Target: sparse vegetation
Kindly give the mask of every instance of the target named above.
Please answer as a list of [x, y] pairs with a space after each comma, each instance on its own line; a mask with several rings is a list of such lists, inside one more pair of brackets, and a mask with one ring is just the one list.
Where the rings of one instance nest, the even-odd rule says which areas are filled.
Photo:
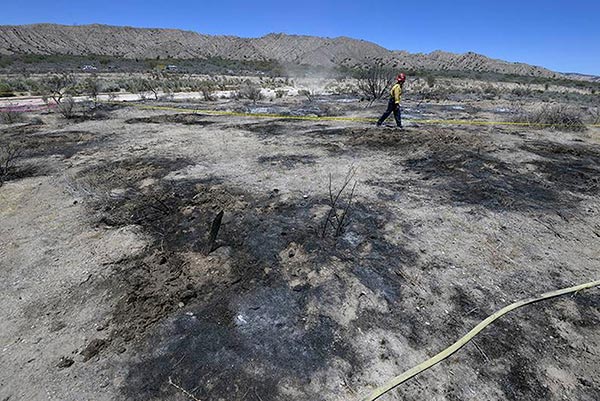
[[600, 124], [600, 107], [596, 107], [594, 108], [590, 108], [588, 112], [589, 116], [588, 120], [590, 124], [596, 125]]
[[544, 106], [534, 111], [526, 113], [523, 113], [516, 117], [514, 121], [528, 124], [535, 128], [550, 128], [565, 131], [583, 131], [587, 129], [582, 117], [581, 113], [571, 107], [563, 105], [551, 105], [549, 106]]
[[430, 88], [433, 88], [435, 85], [436, 80], [434, 76], [432, 75], [427, 75], [425, 79], [426, 79], [427, 86]]
[[388, 69], [380, 65], [376, 65], [360, 72], [359, 73], [357, 79], [357, 87], [360, 94], [368, 100], [373, 101], [381, 98], [385, 95], [393, 80], [394, 73]]
[[302, 89], [298, 91], [299, 96], [303, 96], [310, 102], [314, 101], [315, 97], [315, 92], [309, 89]]
[[524, 87], [518, 86], [520, 87], [513, 88], [511, 91], [512, 95], [513, 95], [517, 97], [530, 97], [533, 93], [531, 88], [529, 87]]
[[8, 108], [7, 109], [1, 110], [0, 111], [0, 123], [5, 124], [12, 124], [20, 122], [22, 122], [25, 120], [22, 112], [14, 109]]
[[[63, 103], [74, 108], [75, 121], [44, 115], [45, 110], [28, 112], [28, 124], [1, 127], [1, 139], [24, 140], [27, 158], [3, 157], [2, 186], [2, 229], [12, 237], [6, 259], [20, 261], [27, 249], [37, 247], [29, 264], [14, 263], [12, 277], [47, 277], [48, 260], [57, 264], [54, 292], [42, 287], [20, 289], [31, 302], [53, 310], [72, 310], [74, 301], [85, 313], [44, 315], [33, 330], [28, 314], [21, 314], [22, 339], [43, 369], [59, 362], [55, 347], [42, 354], [34, 345], [41, 331], [56, 318], [70, 327], [60, 334], [70, 340], [96, 320], [101, 325], [96, 344], [98, 355], [84, 362], [72, 351], [91, 348], [77, 340], [63, 349], [86, 381], [96, 370], [83, 368], [124, 362], [131, 373], [125, 393], [144, 399], [167, 398], [164, 378], [171, 373], [184, 388], [196, 389], [201, 378], [214, 379], [213, 389], [202, 386], [193, 392], [199, 399], [246, 398], [246, 389], [257, 385], [258, 395], [299, 372], [310, 380], [315, 369], [328, 372], [323, 383], [336, 383], [354, 362], [382, 353], [377, 369], [389, 369], [389, 356], [407, 344], [425, 350], [437, 327], [447, 327], [455, 337], [469, 328], [449, 325], [445, 309], [479, 318], [474, 308], [502, 302], [507, 293], [548, 290], [535, 279], [549, 267], [538, 256], [550, 251], [566, 281], [594, 268], [585, 251], [595, 245], [595, 221], [588, 211], [597, 206], [599, 152], [595, 143], [596, 127], [586, 135], [518, 126], [486, 127], [420, 123], [416, 119], [509, 120], [519, 105], [531, 107], [555, 96], [574, 101], [570, 111], [590, 122], [597, 120], [597, 108], [576, 102], [593, 97], [589, 92], [531, 85], [531, 92], [518, 98], [510, 91], [517, 85], [437, 77], [432, 88], [423, 77], [408, 80], [403, 101], [410, 119], [404, 131], [377, 128], [366, 120], [380, 115], [384, 101], [366, 108], [353, 79], [296, 79], [293, 88], [276, 87], [284, 80], [255, 77], [211, 77], [171, 73], [159, 78], [155, 96], [143, 85], [154, 76], [149, 72], [130, 74], [76, 74], [73, 90], [61, 90]], [[535, 361], [540, 349], [524, 335], [517, 351], [501, 329], [481, 347], [493, 357], [494, 367], [482, 363], [483, 374], [473, 382], [502, 397], [502, 385], [521, 383], [521, 379], [496, 376], [503, 360]], [[100, 112], [115, 113], [111, 122], [82, 121], [79, 117], [105, 87], [114, 95], [125, 86], [160, 101], [137, 108], [134, 101], [99, 106]], [[570, 323], [558, 314], [552, 316], [580, 338], [592, 322], [589, 305], [572, 304], [583, 312]], [[460, 271], [478, 265], [481, 280], [496, 281], [503, 291], [493, 298]], [[238, 98], [256, 101], [267, 86], [274, 95], [258, 107], [222, 95], [211, 106], [200, 101], [217, 98], [215, 91], [237, 91]], [[6, 80], [12, 89], [46, 80], [43, 76], [12, 76]], [[358, 367], [352, 386], [363, 392], [372, 364]], [[546, 326], [549, 320], [538, 316], [515, 329], [519, 334]], [[257, 384], [257, 376], [244, 377], [250, 357], [259, 365], [266, 384]], [[279, 115], [274, 118], [228, 117], [229, 109]], [[227, 345], [243, 341], [247, 358], [232, 358]], [[304, 394], [304, 378], [292, 389], [300, 398], [315, 399], [314, 393]], [[159, 102], [174, 91], [201, 91], [166, 102]], [[355, 338], [374, 349], [343, 349]], [[325, 115], [356, 117], [356, 122], [313, 118]], [[420, 302], [432, 287], [441, 302]], [[593, 356], [581, 351], [590, 372], [597, 368]], [[361, 170], [340, 171], [340, 165], [356, 162]], [[20, 292], [10, 293], [9, 303], [20, 306]], [[529, 377], [544, 382], [546, 373], [533, 370]], [[556, 241], [557, 235], [573, 235], [579, 241]], [[519, 240], [533, 236], [540, 238], [523, 248]], [[78, 391], [83, 381], [64, 376]], [[31, 125], [34, 117], [44, 117], [44, 126]], [[350, 394], [344, 390], [331, 396], [346, 400]], [[372, 331], [362, 330], [373, 325], [374, 317], [383, 321]], [[160, 332], [160, 339], [144, 347], [145, 341]], [[17, 361], [22, 348], [6, 351]], [[424, 98], [450, 99], [444, 103], [424, 102]], [[182, 349], [204, 358], [183, 358]], [[223, 115], [195, 111], [204, 109], [223, 110]], [[457, 382], [471, 371], [457, 369]], [[178, 112], [160, 110], [166, 105], [184, 109]], [[57, 398], [77, 398], [68, 389]], [[9, 379], [17, 390], [22, 378]], [[141, 352], [150, 357], [139, 367]], [[232, 385], [228, 376], [245, 378]], [[509, 269], [515, 262], [529, 269]], [[203, 336], [181, 335], [200, 330]], [[86, 224], [72, 223], [77, 216]], [[467, 225], [467, 239], [460, 241]]]
[[98, 107], [97, 106], [98, 100], [98, 96], [101, 90], [100, 82], [95, 74], [91, 76], [86, 78], [83, 82], [83, 91], [90, 99], [93, 103], [94, 108]]
[[344, 203], [344, 193], [356, 175], [356, 169], [352, 166], [348, 171], [339, 190], [333, 190], [332, 173], [329, 174], [328, 190], [329, 195], [328, 202], [328, 212], [322, 225], [321, 238], [325, 238], [329, 233], [334, 237], [340, 236], [349, 222], [348, 220], [351, 210], [352, 203], [357, 183], [355, 180]]
[[18, 142], [0, 142], [0, 188], [6, 180], [13, 172], [16, 163], [18, 159], [22, 156], [23, 150], [21, 144]]
[[75, 79], [71, 74], [65, 73], [56, 75], [52, 75], [42, 82], [42, 90], [47, 103], [54, 105], [63, 116], [68, 119], [74, 117], [74, 110], [75, 102], [72, 95], [76, 93], [75, 87], [76, 83]]
[[241, 88], [236, 92], [236, 97], [240, 99], [247, 99], [251, 100], [255, 102], [262, 99], [263, 97], [261, 92], [261, 88], [256, 84], [248, 80], [242, 84]]
[[11, 87], [8, 83], [0, 81], [0, 98], [12, 97], [16, 96], [15, 95]]
[[214, 101], [215, 99], [214, 94], [216, 87], [215, 83], [213, 81], [207, 80], [203, 80], [194, 85], [194, 89], [197, 90], [202, 93], [204, 101]]

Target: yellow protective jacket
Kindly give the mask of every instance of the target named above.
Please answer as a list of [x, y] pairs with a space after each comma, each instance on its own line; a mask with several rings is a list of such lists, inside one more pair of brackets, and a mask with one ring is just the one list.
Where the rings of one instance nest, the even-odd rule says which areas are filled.
[[391, 96], [394, 100], [396, 104], [400, 104], [402, 92], [402, 85], [398, 83], [397, 83], [392, 86], [390, 94]]

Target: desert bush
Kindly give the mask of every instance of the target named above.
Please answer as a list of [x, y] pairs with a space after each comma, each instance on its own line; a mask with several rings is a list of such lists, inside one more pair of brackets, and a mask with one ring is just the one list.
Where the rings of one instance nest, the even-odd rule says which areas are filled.
[[570, 107], [562, 105], [552, 105], [550, 106], [544, 106], [534, 111], [518, 115], [513, 121], [518, 122], [525, 123], [537, 128], [551, 128], [564, 131], [582, 131], [586, 130], [586, 126], [584, 123], [581, 113]]
[[532, 92], [531, 88], [527, 87], [516, 87], [511, 90], [511, 94], [518, 97], [527, 97], [531, 96], [533, 92]]
[[13, 170], [18, 159], [22, 155], [23, 147], [19, 144], [4, 143], [0, 142], [0, 187], [2, 186]]
[[10, 109], [0, 110], [0, 123], [5, 124], [12, 124], [25, 121], [24, 117], [23, 112], [15, 110]]
[[193, 85], [194, 90], [202, 93], [203, 99], [206, 101], [214, 101], [215, 99], [214, 94], [216, 87], [214, 82], [209, 80], [203, 80]]
[[367, 99], [373, 101], [381, 98], [385, 95], [393, 80], [393, 72], [381, 66], [377, 65], [361, 71], [358, 75], [357, 80], [357, 86], [359, 93]]
[[91, 75], [93, 76], [88, 77], [83, 81], [82, 86], [82, 92], [90, 98], [96, 108], [98, 101], [98, 96], [101, 90], [101, 86], [99, 81], [96, 75]]
[[76, 117], [75, 106], [76, 104], [74, 98], [70, 94], [63, 97], [59, 104], [57, 102], [57, 109], [65, 118], [70, 119]]
[[125, 90], [131, 93], [135, 93], [139, 95], [141, 100], [145, 100], [147, 93], [151, 92], [155, 100], [159, 100], [159, 96], [161, 89], [168, 93], [170, 92], [168, 77], [164, 73], [157, 71], [153, 71], [149, 76], [141, 78], [132, 78], [124, 82]]
[[435, 85], [436, 80], [434, 76], [432, 75], [427, 75], [425, 78], [426, 82], [428, 87], [433, 88]]
[[486, 84], [482, 89], [484, 94], [495, 96], [497, 96], [499, 93], [499, 89], [496, 87], [490, 84]]
[[162, 81], [162, 87], [165, 92], [172, 93], [178, 92], [182, 91], [183, 84], [182, 80], [172, 74], [164, 74], [164, 77]]
[[129, 79], [120, 81], [119, 86], [127, 92], [132, 93], [138, 93], [142, 91], [142, 87], [141, 80], [137, 78], [131, 78]]
[[44, 97], [44, 101], [49, 102], [48, 98], [51, 99], [57, 107], [57, 110], [66, 118], [70, 118], [74, 117], [74, 107], [75, 103], [72, 95], [75, 91], [76, 82], [73, 76], [67, 73], [64, 73], [59, 75], [53, 75], [42, 81], [41, 88]]
[[119, 84], [117, 83], [106, 83], [102, 86], [102, 90], [103, 92], [112, 93], [117, 93], [121, 91], [121, 88]]
[[298, 94], [302, 96], [305, 96], [308, 101], [311, 102], [314, 100], [315, 96], [315, 92], [308, 89], [302, 89], [298, 91]]
[[347, 82], [335, 82], [328, 84], [325, 88], [325, 90], [330, 93], [336, 95], [346, 95], [359, 96], [361, 95], [355, 83]]
[[46, 79], [42, 81], [43, 88], [47, 91], [50, 97], [58, 103], [67, 94], [72, 94], [75, 89], [76, 82], [74, 77], [71, 74], [65, 73], [58, 75], [52, 75]]
[[242, 99], [248, 99], [254, 102], [263, 98], [260, 87], [257, 85], [247, 80], [242, 86], [236, 93], [236, 97]]
[[600, 107], [595, 107], [597, 108], [590, 108], [588, 111], [588, 120], [590, 124], [594, 124], [595, 125], [600, 124]]
[[143, 77], [140, 81], [140, 88], [145, 92], [152, 92], [155, 101], [159, 99], [159, 92], [161, 87], [160, 76], [159, 74], [153, 74], [149, 79]]
[[13, 88], [8, 83], [4, 82], [0, 82], [0, 97], [12, 97], [16, 95], [13, 92]]
[[439, 86], [435, 88], [428, 88], [421, 91], [420, 93], [422, 100], [427, 100], [438, 101], [449, 100], [452, 94], [458, 93], [457, 92], [456, 88], [450, 87], [444, 87]]
[[288, 91], [287, 90], [279, 89], [275, 91], [276, 98], [282, 98], [287, 95]]
[[153, 92], [156, 100], [158, 100], [158, 88], [149, 80], [145, 78], [133, 78], [128, 80], [124, 83], [126, 91], [132, 93], [138, 94], [141, 100], [145, 100], [148, 92]]

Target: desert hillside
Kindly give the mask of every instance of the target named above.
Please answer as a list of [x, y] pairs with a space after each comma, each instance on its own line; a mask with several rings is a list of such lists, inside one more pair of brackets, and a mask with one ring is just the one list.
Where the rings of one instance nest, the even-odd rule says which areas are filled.
[[52, 24], [37, 24], [17, 26], [0, 26], [0, 55], [33, 54], [103, 55], [130, 58], [165, 58], [188, 59], [218, 57], [234, 60], [274, 60], [284, 63], [304, 64], [314, 66], [356, 66], [378, 61], [390, 66], [411, 69], [480, 71], [541, 77], [559, 77], [561, 74], [536, 66], [493, 59], [474, 53], [456, 54], [438, 51], [427, 54], [412, 54], [405, 51], [389, 50], [370, 42], [345, 37], [329, 38], [281, 34], [271, 34], [258, 38], [243, 38], [231, 36], [214, 36], [174, 29], [154, 29], [98, 25], [68, 26]]

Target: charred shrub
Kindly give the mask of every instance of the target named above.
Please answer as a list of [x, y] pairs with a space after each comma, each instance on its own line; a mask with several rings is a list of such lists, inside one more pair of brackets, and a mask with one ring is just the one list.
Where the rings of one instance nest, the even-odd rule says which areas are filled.
[[235, 97], [239, 99], [246, 99], [251, 100], [255, 102], [263, 98], [260, 87], [257, 85], [247, 80], [236, 93]]
[[16, 110], [6, 109], [8, 110], [4, 110], [0, 111], [0, 123], [5, 124], [12, 124], [22, 122], [25, 120], [22, 112]]
[[20, 144], [4, 143], [0, 143], [0, 188], [6, 180], [13, 174], [15, 167], [16, 162], [22, 154], [22, 147]]
[[563, 131], [573, 131], [578, 132], [586, 130], [586, 126], [580, 113], [572, 108], [564, 105], [554, 105], [552, 106], [545, 106], [531, 112], [518, 115], [514, 120], [515, 122], [524, 123], [536, 128], [550, 128]]

